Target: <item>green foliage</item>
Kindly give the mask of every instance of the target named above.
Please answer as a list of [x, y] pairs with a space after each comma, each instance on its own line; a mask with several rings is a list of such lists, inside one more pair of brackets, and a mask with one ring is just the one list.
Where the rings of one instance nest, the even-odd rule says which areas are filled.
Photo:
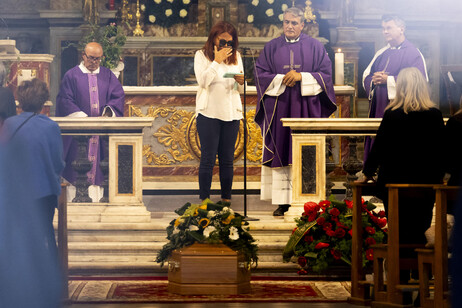
[[121, 26], [116, 26], [115, 24], [111, 24], [103, 27], [94, 24], [90, 24], [89, 30], [79, 42], [79, 49], [83, 51], [87, 43], [92, 42], [97, 42], [102, 45], [103, 51], [103, 55], [104, 57], [101, 62], [101, 65], [110, 69], [116, 68], [121, 58], [122, 48], [125, 44], [126, 40], [126, 35], [125, 35]]
[[235, 212], [225, 204], [216, 204], [207, 199], [201, 204], [195, 204], [187, 203], [183, 206], [175, 211], [179, 217], [171, 221], [167, 229], [166, 227], [168, 243], [164, 245], [157, 255], [156, 261], [163, 266], [170, 256], [173, 250], [189, 246], [197, 242], [213, 244], [222, 243], [234, 250], [242, 253], [249, 264], [258, 262], [258, 248], [252, 236], [244, 226], [248, 225], [243, 216]]

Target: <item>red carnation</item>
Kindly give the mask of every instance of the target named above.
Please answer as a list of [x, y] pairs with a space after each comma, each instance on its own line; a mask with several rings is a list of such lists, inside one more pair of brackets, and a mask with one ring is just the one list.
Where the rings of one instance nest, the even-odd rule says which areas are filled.
[[308, 221], [311, 222], [315, 220], [316, 220], [317, 214], [317, 212], [312, 212], [308, 214]]
[[366, 227], [365, 230], [368, 234], [372, 235], [375, 234], [376, 231], [375, 230], [373, 227]]
[[370, 237], [367, 237], [365, 241], [366, 245], [371, 246], [369, 245], [374, 245], [376, 244], [376, 240], [374, 238]]
[[306, 258], [304, 256], [300, 256], [298, 259], [298, 263], [302, 268], [306, 266], [307, 262]]
[[317, 220], [317, 224], [321, 226], [325, 223], [325, 218], [323, 217], [319, 217]]
[[304, 205], [304, 209], [305, 213], [309, 215], [310, 214], [314, 212], [315, 213], [317, 213], [318, 212], [320, 208], [319, 205], [314, 202], [306, 202]]
[[386, 214], [384, 210], [380, 210], [382, 211], [379, 211], [377, 215], [381, 218], [387, 217], [386, 216]]
[[334, 237], [335, 235], [335, 231], [331, 230], [326, 230], [326, 234], [331, 237]]
[[331, 251], [330, 251], [332, 255], [334, 258], [334, 259], [338, 260], [341, 259], [342, 254], [341, 253], [340, 251], [335, 249], [331, 249]]
[[350, 229], [348, 232], [348, 233], [352, 238], [353, 234], [353, 229]]
[[324, 231], [331, 230], [332, 228], [332, 224], [327, 222], [328, 223], [324, 223], [323, 225], [323, 229]]
[[340, 211], [336, 208], [334, 208], [330, 210], [329, 213], [333, 216], [338, 217], [336, 216], [340, 215]]
[[387, 219], [385, 218], [379, 218], [377, 222], [377, 224], [380, 228], [384, 228], [387, 224]]
[[329, 247], [329, 244], [328, 243], [318, 242], [320, 243], [316, 244], [315, 249], [321, 249]]
[[304, 237], [304, 241], [309, 244], [313, 242], [314, 239], [313, 236], [309, 235], [307, 235]]
[[330, 201], [326, 200], [319, 202], [319, 206], [324, 209], [324, 208], [328, 207], [331, 203]]
[[369, 249], [367, 250], [366, 251], [366, 259], [371, 261], [372, 259], [373, 261], [373, 249]]
[[350, 200], [344, 200], [345, 204], [346, 202], [347, 208], [352, 209], [353, 207], [353, 202]]
[[337, 230], [336, 228], [335, 235], [338, 238], [342, 238], [346, 235], [346, 231], [342, 228], [338, 228]]

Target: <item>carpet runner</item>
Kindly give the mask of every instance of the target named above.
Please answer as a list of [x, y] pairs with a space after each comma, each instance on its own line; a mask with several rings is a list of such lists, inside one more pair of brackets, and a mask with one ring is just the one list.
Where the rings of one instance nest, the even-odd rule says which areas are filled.
[[251, 293], [235, 295], [197, 295], [191, 296], [168, 293], [168, 280], [162, 279], [138, 280], [70, 280], [69, 285], [69, 298], [71, 302], [82, 303], [181, 303], [214, 302], [345, 302], [350, 295], [351, 286], [350, 282], [326, 281], [282, 280], [251, 280]]

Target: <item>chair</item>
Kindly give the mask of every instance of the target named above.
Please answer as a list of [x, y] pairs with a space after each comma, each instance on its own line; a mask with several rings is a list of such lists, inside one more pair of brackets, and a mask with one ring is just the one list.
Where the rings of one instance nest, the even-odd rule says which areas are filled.
[[[455, 200], [460, 189], [458, 186], [449, 186], [439, 185], [434, 187], [436, 195], [435, 204], [435, 243], [433, 248], [427, 249], [417, 249], [418, 255], [419, 281], [419, 286], [421, 307], [428, 308], [434, 307], [445, 308], [449, 307], [448, 290], [448, 252], [447, 229], [447, 200]], [[434, 286], [433, 299], [430, 295], [430, 278], [432, 273], [434, 277]]]

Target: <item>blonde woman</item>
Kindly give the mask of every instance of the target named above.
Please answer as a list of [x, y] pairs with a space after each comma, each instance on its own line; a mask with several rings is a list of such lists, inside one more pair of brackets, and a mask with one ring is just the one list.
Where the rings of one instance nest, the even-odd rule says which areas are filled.
[[[401, 71], [397, 78], [397, 89], [395, 99], [387, 106], [374, 143], [369, 156], [365, 163], [363, 171], [368, 181], [378, 169], [377, 185], [378, 189], [377, 196], [384, 201], [385, 210], [388, 211], [386, 183], [424, 183], [433, 184], [442, 182], [443, 172], [442, 156], [444, 129], [444, 124], [442, 115], [430, 98], [427, 82], [420, 71], [416, 68], [406, 68]], [[430, 191], [421, 194], [403, 195], [399, 201], [400, 243], [426, 243], [425, 232], [431, 224], [434, 193]]]

